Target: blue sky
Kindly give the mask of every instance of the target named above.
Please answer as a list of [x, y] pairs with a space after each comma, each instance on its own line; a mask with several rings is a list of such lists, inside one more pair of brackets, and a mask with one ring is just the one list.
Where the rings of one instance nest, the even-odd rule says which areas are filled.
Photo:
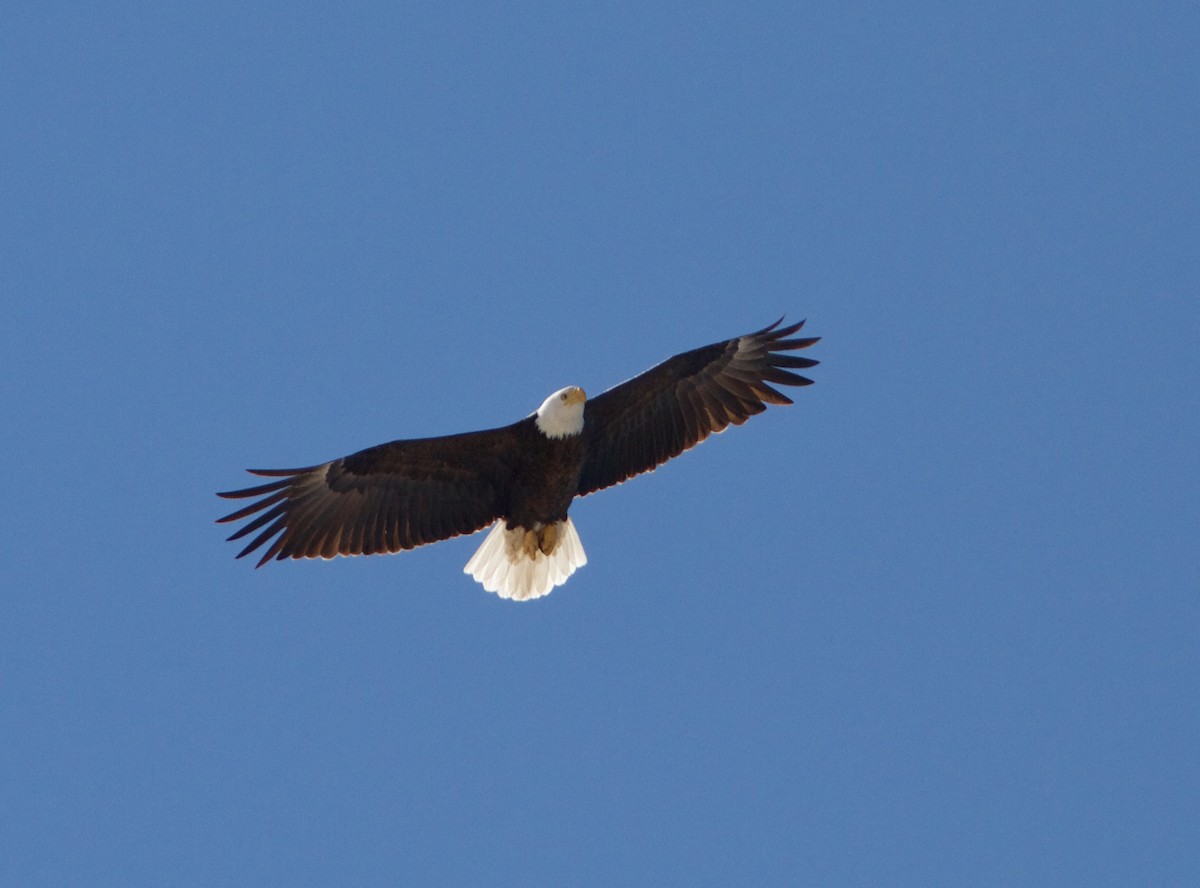
[[[1186, 3], [150, 4], [41, 4], [9, 9], [0, 42], [0, 401], [4, 413], [0, 674], [0, 883], [16, 885], [1193, 885], [1200, 870], [1199, 466], [1200, 210], [1199, 15]], [[822, 337], [814, 387], [657, 471], [573, 508], [591, 563], [547, 599], [524, 606], [496, 600], [460, 572], [479, 540], [461, 539], [393, 557], [249, 566], [223, 538], [215, 492], [241, 485], [243, 467], [307, 465], [384, 441], [507, 424], [568, 383], [597, 392], [679, 351], [759, 328], [785, 312]]]

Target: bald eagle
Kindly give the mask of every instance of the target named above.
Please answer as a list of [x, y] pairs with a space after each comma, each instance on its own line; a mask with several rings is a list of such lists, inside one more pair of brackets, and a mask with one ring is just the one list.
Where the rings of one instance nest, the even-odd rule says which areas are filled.
[[738, 425], [770, 404], [794, 403], [771, 385], [806, 386], [813, 380], [784, 368], [810, 368], [818, 361], [786, 353], [812, 346], [819, 338], [790, 338], [805, 322], [781, 327], [782, 318], [763, 330], [682, 353], [590, 400], [580, 387], [569, 386], [551, 394], [534, 413], [506, 427], [449, 436], [392, 441], [314, 466], [294, 469], [247, 470], [252, 474], [277, 479], [261, 485], [217, 494], [222, 498], [255, 500], [217, 522], [249, 521], [227, 539], [237, 540], [262, 529], [237, 555], [238, 559], [266, 545], [257, 567], [275, 559], [390, 553], [493, 527], [463, 570], [498, 596], [521, 601], [541, 597], [565, 581], [588, 560], [568, 511], [573, 500], [653, 469], [731, 424]]

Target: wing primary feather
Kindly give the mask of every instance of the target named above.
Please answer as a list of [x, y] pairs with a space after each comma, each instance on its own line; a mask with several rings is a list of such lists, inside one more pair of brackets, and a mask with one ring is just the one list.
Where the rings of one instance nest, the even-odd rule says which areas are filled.
[[263, 477], [273, 477], [294, 476], [303, 475], [311, 472], [320, 467], [319, 465], [301, 468], [291, 469], [247, 469], [248, 473]]
[[289, 540], [290, 536], [289, 531], [285, 528], [283, 532], [264, 553], [256, 565], [256, 569], [261, 567], [269, 561], [273, 559], [279, 560], [283, 558], [282, 550]]
[[790, 405], [794, 403], [791, 399], [765, 383], [761, 383], [755, 388], [761, 392], [761, 396], [764, 401], [779, 405]]
[[806, 322], [805, 318], [792, 324], [782, 327], [778, 326], [782, 321], [782, 317], [780, 321], [758, 334], [753, 334], [759, 336], [765, 333], [771, 335], [763, 338], [778, 339], [782, 339], [802, 329]]
[[[227, 499], [237, 499], [253, 497], [268, 493], [285, 488], [291, 483], [291, 477], [287, 479], [249, 488], [231, 491], [219, 492], [215, 495]], [[221, 520], [237, 520], [235, 519], [218, 519]]]
[[272, 521], [286, 512], [287, 507], [287, 503], [281, 503], [260, 515], [253, 520], [237, 530], [226, 539], [226, 541], [234, 541], [243, 537], [251, 533], [268, 522]]
[[813, 367], [819, 364], [818, 360], [810, 358], [777, 353], [772, 353], [770, 363], [774, 366], [796, 368], [801, 369]]
[[810, 337], [812, 338], [790, 339], [786, 339], [772, 342], [772, 350], [793, 350], [806, 348], [820, 341], [821, 337]]
[[722, 376], [732, 378], [748, 384], [753, 388], [759, 381], [762, 374], [739, 364], [731, 364], [721, 371]]
[[727, 374], [723, 374], [716, 377], [715, 382], [730, 392], [741, 401], [748, 401], [757, 400], [750, 386], [744, 381]]
[[241, 520], [256, 512], [261, 510], [287, 496], [287, 491], [279, 491], [274, 494], [250, 504], [239, 510], [216, 520], [216, 523], [226, 523]]
[[[285, 519], [281, 517], [249, 543], [248, 543], [236, 557], [241, 558], [255, 550], [283, 528], [285, 524]], [[262, 562], [258, 564], [261, 566]]]
[[[781, 315], [775, 322], [749, 335], [757, 337], [772, 333], [783, 321], [785, 316]], [[793, 327], [785, 328], [786, 331], [797, 329], [804, 324], [803, 320]], [[782, 335], [788, 335], [784, 331]]]
[[803, 385], [810, 381], [804, 377], [786, 370], [780, 369], [769, 365], [763, 372], [763, 379], [769, 382], [790, 385]]

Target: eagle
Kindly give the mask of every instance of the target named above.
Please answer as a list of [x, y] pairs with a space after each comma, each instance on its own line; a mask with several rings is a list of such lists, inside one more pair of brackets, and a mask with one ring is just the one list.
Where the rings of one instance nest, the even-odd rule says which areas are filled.
[[314, 466], [291, 469], [250, 469], [252, 475], [275, 479], [258, 486], [218, 493], [221, 498], [254, 500], [217, 523], [247, 521], [227, 539], [234, 542], [258, 531], [236, 558], [265, 547], [256, 566], [275, 560], [393, 553], [492, 527], [463, 570], [501, 598], [523, 601], [545, 596], [588, 562], [581, 541], [568, 513], [572, 501], [651, 470], [709, 437], [764, 411], [767, 404], [793, 404], [773, 385], [806, 386], [813, 380], [792, 371], [816, 366], [817, 360], [789, 353], [812, 346], [819, 338], [793, 338], [805, 321], [783, 326], [783, 318], [758, 331], [681, 353], [591, 399], [576, 385], [557, 390], [528, 416], [508, 426], [447, 436], [392, 441]]

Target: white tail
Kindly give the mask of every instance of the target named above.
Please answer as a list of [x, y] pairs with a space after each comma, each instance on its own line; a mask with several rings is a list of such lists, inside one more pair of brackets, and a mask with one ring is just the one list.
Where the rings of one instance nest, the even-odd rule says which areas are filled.
[[498, 520], [464, 569], [488, 591], [497, 593], [500, 597], [521, 601], [539, 598], [563, 583], [580, 567], [588, 562], [576, 529], [569, 517], [556, 525], [556, 541], [548, 556], [535, 546], [532, 557], [526, 547], [525, 528], [508, 530], [504, 519]]

